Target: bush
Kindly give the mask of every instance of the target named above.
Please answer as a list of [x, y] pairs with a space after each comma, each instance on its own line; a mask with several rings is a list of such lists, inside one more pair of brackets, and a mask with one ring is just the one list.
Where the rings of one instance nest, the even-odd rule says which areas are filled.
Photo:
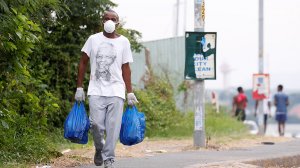
[[22, 82], [12, 79], [10, 83], [0, 83], [0, 90], [1, 94], [0, 103], [0, 162], [39, 162], [48, 160], [53, 154], [56, 155], [55, 149], [50, 145], [52, 144], [48, 139], [47, 135], [49, 130], [48, 118], [55, 113], [59, 112], [58, 100], [50, 93], [43, 89], [37, 86], [33, 79], [29, 82], [31, 80], [27, 79]]
[[[194, 112], [183, 113], [176, 109], [172, 85], [165, 79], [151, 75], [151, 81], [148, 81], [145, 90], [137, 90], [136, 92], [139, 102], [138, 107], [139, 111], [144, 112], [146, 117], [146, 136], [151, 137], [192, 137], [194, 130]], [[205, 122], [206, 136], [210, 138], [225, 137], [239, 137], [243, 136], [247, 134], [246, 127], [240, 122], [233, 118], [227, 113], [225, 108], [221, 108], [220, 113], [216, 113], [212, 105], [206, 103]]]
[[136, 90], [136, 94], [140, 103], [137, 105], [139, 110], [145, 113], [146, 119], [146, 136], [152, 137], [155, 136], [167, 136], [171, 130], [171, 128], [177, 124], [181, 119], [182, 114], [177, 110], [173, 96], [173, 89], [170, 83], [167, 81], [158, 77], [152, 77], [151, 81], [147, 83], [146, 89], [142, 90]]
[[31, 127], [30, 124], [31, 120], [26, 117], [16, 115], [14, 120], [18, 124], [13, 124], [9, 123], [10, 127], [7, 129], [0, 128], [0, 138], [1, 136], [0, 145], [1, 143], [0, 152], [0, 162], [17, 162], [15, 163], [33, 162], [38, 163], [48, 161], [50, 157], [58, 154], [53, 147], [47, 136], [41, 133], [41, 130], [38, 129], [38, 127]]

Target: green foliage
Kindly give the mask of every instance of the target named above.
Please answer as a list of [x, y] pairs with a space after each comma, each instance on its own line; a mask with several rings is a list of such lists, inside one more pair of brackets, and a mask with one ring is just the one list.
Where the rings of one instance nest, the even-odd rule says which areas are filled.
[[[208, 139], [212, 139], [219, 142], [225, 140], [240, 138], [244, 137], [248, 135], [248, 133], [247, 129], [244, 124], [231, 117], [225, 110], [226, 109], [221, 109], [220, 113], [216, 113], [215, 111], [210, 104], [206, 104], [205, 121], [205, 126], [206, 136]], [[172, 131], [166, 136], [169, 137], [177, 137], [175, 138], [182, 137], [192, 137], [194, 132], [194, 113], [192, 112], [188, 112], [182, 116], [180, 121], [178, 121], [176, 125], [172, 128], [171, 129]]]
[[[205, 126], [206, 136], [208, 139], [212, 139], [219, 142], [225, 140], [235, 139], [244, 137], [248, 135], [248, 131], [244, 124], [231, 117], [225, 110], [226, 109], [221, 109], [220, 113], [216, 113], [210, 104], [206, 104], [205, 121]], [[156, 137], [180, 138], [182, 137], [193, 137], [194, 129], [194, 112], [189, 112], [184, 114], [180, 114], [180, 119], [175, 122], [170, 128], [168, 132], [164, 132], [163, 135], [159, 130], [155, 136]]]
[[163, 79], [157, 77], [153, 77], [151, 81], [149, 81], [145, 90], [137, 90], [136, 93], [139, 100], [138, 109], [146, 114], [146, 136], [152, 137], [153, 136], [166, 136], [170, 132], [172, 127], [181, 119], [181, 114], [176, 108], [175, 102], [173, 96], [173, 89], [169, 82]]
[[70, 141], [64, 138], [64, 130], [60, 128], [55, 128], [51, 130], [52, 131], [48, 134], [48, 138], [50, 142], [54, 144], [55, 149], [59, 151], [62, 151], [66, 149], [75, 149], [89, 147], [93, 147], [94, 145], [93, 141], [93, 137], [91, 133], [91, 131], [89, 131], [88, 143], [86, 144], [79, 144], [73, 143]]
[[7, 72], [12, 72], [24, 75], [29, 76], [27, 69], [27, 59], [31, 53], [36, 44], [39, 40], [41, 31], [38, 20], [33, 19], [38, 16], [42, 16], [44, 12], [43, 8], [44, 9], [51, 9], [55, 8], [58, 3], [58, 0], [45, 0], [39, 1], [29, 0], [25, 1], [11, 0], [2, 0], [0, 4], [0, 20], [1, 24], [0, 29], [1, 34], [0, 37], [0, 60], [1, 64], [0, 68], [0, 72], [1, 78]]
[[[5, 162], [35, 162], [39, 163], [40, 162], [49, 160], [50, 156], [57, 155], [57, 153], [50, 143], [45, 135], [39, 130], [39, 126], [35, 128], [28, 125], [34, 121], [28, 117], [24, 116], [20, 116], [16, 115], [14, 120], [18, 122], [17, 124], [12, 124], [8, 129], [4, 130], [1, 127], [0, 135], [1, 139], [0, 144], [1, 144], [0, 157], [0, 161]], [[10, 122], [7, 123], [10, 124]]]
[[0, 91], [1, 95], [0, 104], [0, 119], [1, 123], [0, 128], [0, 161], [4, 162], [13, 161], [17, 162], [42, 161], [46, 160], [55, 153], [51, 145], [47, 140], [47, 117], [49, 113], [57, 112], [58, 107], [55, 100], [50, 93], [43, 93], [47, 91], [38, 88], [34, 91], [30, 89], [30, 85], [34, 86], [33, 82], [26, 85], [13, 78], [10, 83], [4, 83], [3, 80], [0, 84]]
[[[183, 137], [192, 137], [194, 130], [194, 112], [185, 113], [181, 113], [176, 109], [172, 85], [165, 79], [152, 76], [150, 81], [148, 81], [145, 89], [136, 91], [137, 96], [139, 100], [138, 109], [145, 113], [146, 119], [146, 136], [151, 137], [170, 137], [174, 138]], [[221, 108], [220, 113], [216, 113], [216, 112], [212, 105], [206, 103], [205, 122], [206, 135], [210, 138], [217, 139], [224, 137], [229, 138], [235, 138], [242, 137], [247, 135], [247, 128], [240, 122], [233, 118], [228, 114], [224, 108]]]
[[121, 27], [116, 31], [121, 34], [128, 38], [129, 42], [130, 40], [131, 45], [131, 49], [136, 52], [140, 52], [142, 47], [141, 43], [139, 43], [139, 41], [142, 35], [141, 33], [135, 30], [131, 29], [124, 29]]
[[228, 112], [227, 114], [225, 107], [220, 109], [220, 113], [216, 113], [212, 105], [207, 105], [206, 108], [206, 119], [205, 121], [207, 136], [211, 138], [216, 139], [223, 137], [232, 138], [237, 138], [242, 137], [249, 134], [246, 126], [235, 118], [231, 117]]
[[177, 92], [182, 92], [180, 91], [186, 92], [189, 88], [189, 87], [186, 81], [182, 81], [184, 82], [180, 83], [177, 90], [179, 91]]
[[41, 42], [41, 31], [39, 21], [34, 19], [38, 16], [43, 16], [45, 9], [51, 9], [59, 2], [56, 0], [47, 0], [39, 1], [29, 0], [25, 1], [9, 0], [1, 0], [0, 5], [0, 19], [1, 23], [0, 30], [0, 91], [0, 163], [12, 161], [17, 162], [27, 162], [34, 161], [38, 162], [46, 160], [55, 153], [51, 145], [48, 141], [46, 136], [48, 129], [48, 115], [59, 112], [58, 99], [45, 89], [44, 85], [30, 74], [29, 63], [28, 59], [34, 55], [33, 52], [38, 42]]
[[[101, 16], [104, 10], [115, 6], [115, 4], [108, 0], [81, 0], [77, 1], [65, 0], [0, 0], [0, 115], [0, 166], [5, 162], [38, 162], [48, 160], [50, 156], [56, 156], [55, 148], [48, 136], [48, 132], [62, 127], [65, 118], [71, 107], [76, 86], [77, 67], [80, 56], [80, 49], [87, 38], [92, 34], [101, 30]], [[141, 37], [139, 32], [132, 30], [126, 30], [120, 27], [119, 31], [130, 39], [134, 50], [138, 50], [142, 47], [137, 41]]]

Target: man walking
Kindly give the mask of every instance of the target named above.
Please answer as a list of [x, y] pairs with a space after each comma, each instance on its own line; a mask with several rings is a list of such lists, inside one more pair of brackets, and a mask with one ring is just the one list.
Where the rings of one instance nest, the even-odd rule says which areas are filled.
[[238, 87], [237, 89], [238, 93], [235, 97], [234, 95], [232, 107], [232, 112], [233, 112], [235, 117], [239, 120], [244, 121], [246, 118], [245, 109], [247, 105], [248, 100], [245, 94], [244, 93], [243, 89], [242, 87]]
[[[261, 129], [261, 125], [263, 124], [263, 128], [264, 134], [266, 133], [267, 125], [267, 121], [268, 119], [271, 115], [271, 102], [270, 98], [266, 98], [268, 99], [256, 100], [255, 105], [255, 115], [257, 118], [258, 124]], [[263, 109], [263, 114], [261, 114], [261, 113], [258, 109], [258, 108], [260, 104], [261, 103], [262, 103]]]
[[278, 123], [278, 128], [279, 134], [280, 136], [284, 136], [285, 122], [287, 119], [287, 107], [289, 104], [288, 96], [284, 93], [283, 92], [283, 87], [282, 85], [278, 85], [277, 90], [278, 92], [275, 94], [274, 99], [274, 103], [276, 107], [276, 119]]
[[94, 162], [96, 166], [100, 166], [104, 163], [104, 168], [110, 168], [114, 167], [115, 149], [117, 141], [119, 137], [125, 96], [125, 88], [126, 86], [128, 104], [132, 105], [138, 102], [132, 90], [131, 81], [131, 72], [129, 63], [133, 61], [129, 40], [125, 37], [116, 33], [115, 29], [119, 22], [118, 14], [112, 10], [107, 10], [103, 16], [103, 21], [104, 31], [102, 32], [91, 35], [85, 43], [82, 49], [82, 55], [80, 60], [78, 72], [77, 87], [75, 98], [78, 101], [85, 101], [85, 96], [82, 84], [87, 64], [90, 60], [91, 71], [87, 95], [89, 96], [89, 103], [91, 127], [96, 151], [95, 150]]

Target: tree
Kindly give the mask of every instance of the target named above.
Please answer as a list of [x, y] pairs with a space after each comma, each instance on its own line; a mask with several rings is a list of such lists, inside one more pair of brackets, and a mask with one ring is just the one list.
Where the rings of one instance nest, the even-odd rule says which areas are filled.
[[[106, 9], [112, 8], [117, 5], [108, 0], [77, 0], [79, 1], [66, 0], [65, 3], [69, 10], [66, 15], [57, 15], [52, 12], [53, 19], [47, 24], [43, 24], [43, 36], [45, 40], [40, 46], [37, 52], [37, 56], [30, 60], [31, 64], [31, 68], [35, 77], [42, 80], [61, 101], [60, 105], [62, 108], [63, 113], [56, 114], [53, 123], [56, 126], [61, 126], [64, 120], [64, 117], [71, 107], [70, 102], [74, 102], [74, 93], [76, 89], [77, 66], [81, 55], [80, 51], [84, 43], [90, 35], [103, 30], [101, 24], [102, 22], [101, 17]], [[138, 41], [142, 35], [138, 31], [122, 29], [122, 25], [117, 31], [130, 39], [133, 51], [140, 51], [142, 46]], [[85, 86], [87, 86], [88, 78], [87, 74], [85, 82]]]
[[[45, 137], [42, 133], [47, 129], [47, 114], [56, 111], [58, 107], [57, 101], [52, 94], [43, 88], [40, 81], [31, 76], [29, 66], [29, 58], [33, 56], [35, 48], [38, 42], [42, 41], [40, 22], [46, 18], [46, 11], [55, 10], [59, 11], [60, 5], [60, 0], [43, 0], [39, 1], [31, 0], [22, 1], [18, 0], [0, 0], [0, 79], [0, 164], [2, 161], [21, 160], [38, 160], [42, 158], [41, 156], [49, 156], [50, 147], [45, 141]], [[34, 150], [38, 145], [40, 151]]]
[[[90, 34], [94, 33], [101, 29], [99, 23], [101, 23], [100, 16], [104, 10], [115, 6], [115, 4], [108, 0], [82, 0], [78, 1], [66, 0], [0, 0], [0, 115], [0, 168], [2, 162], [11, 161], [15, 161], [19, 162], [26, 161], [40, 161], [49, 159], [54, 150], [48, 140], [48, 132], [56, 127], [61, 128], [67, 112], [70, 110], [70, 102], [72, 102], [76, 84], [77, 65], [79, 60], [81, 47]], [[137, 42], [141, 35], [139, 32], [132, 30], [125, 30], [120, 27], [120, 32], [129, 37], [133, 45], [133, 49], [138, 50], [142, 46]]]

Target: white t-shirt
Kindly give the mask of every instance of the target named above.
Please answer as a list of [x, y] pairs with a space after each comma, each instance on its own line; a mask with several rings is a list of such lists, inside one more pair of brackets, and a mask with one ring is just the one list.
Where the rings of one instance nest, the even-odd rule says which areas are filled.
[[89, 85], [87, 94], [90, 95], [109, 96], [107, 97], [116, 96], [125, 99], [125, 84], [122, 75], [122, 65], [126, 63], [133, 62], [132, 54], [129, 40], [125, 37], [121, 35], [120, 37], [112, 39], [105, 37], [102, 32], [95, 34], [91, 35], [85, 43], [81, 51], [87, 54], [90, 59], [91, 71]]
[[268, 106], [268, 103], [271, 102], [271, 99], [267, 98], [268, 99], [265, 99], [258, 101], [258, 107], [257, 111], [259, 112], [259, 107], [261, 103], [263, 103], [263, 107], [264, 111], [263, 109], [263, 114], [270, 114], [270, 110]]

